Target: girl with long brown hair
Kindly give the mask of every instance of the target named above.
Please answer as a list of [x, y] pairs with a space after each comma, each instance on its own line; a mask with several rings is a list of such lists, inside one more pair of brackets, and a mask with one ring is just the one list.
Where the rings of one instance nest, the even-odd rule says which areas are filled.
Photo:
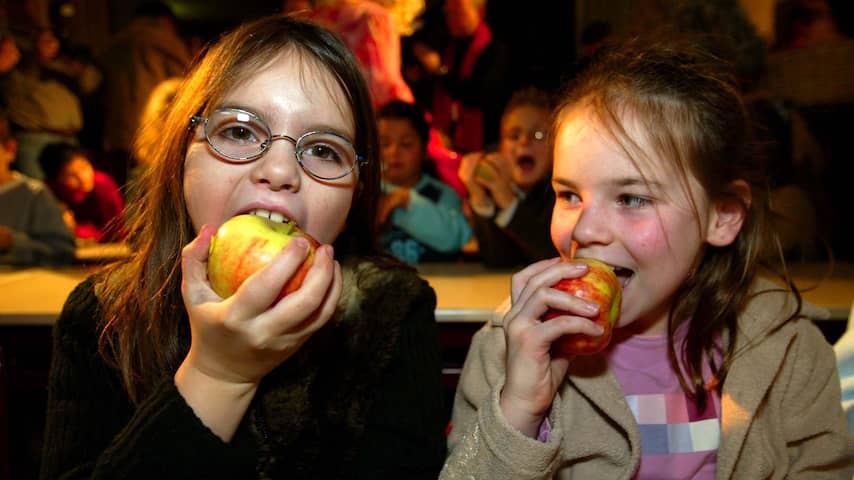
[[[137, 191], [141, 198], [131, 207], [129, 241], [134, 255], [86, 280], [71, 294], [55, 327], [42, 478], [435, 478], [444, 456], [439, 353], [434, 320], [435, 296], [431, 288], [410, 269], [376, 253], [374, 227], [380, 175], [375, 122], [369, 94], [352, 55], [331, 33], [311, 24], [280, 15], [244, 24], [216, 41], [187, 75], [162, 123], [161, 135]], [[300, 288], [276, 302], [279, 291], [307, 256], [307, 242], [297, 238], [226, 300], [215, 294], [205, 274], [212, 233], [229, 218], [243, 214], [293, 221], [322, 244]]]

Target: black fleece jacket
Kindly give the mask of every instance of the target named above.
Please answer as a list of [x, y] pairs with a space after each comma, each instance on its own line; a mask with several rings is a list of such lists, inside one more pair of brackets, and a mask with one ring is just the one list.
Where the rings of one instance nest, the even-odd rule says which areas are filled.
[[80, 284], [70, 296], [54, 329], [54, 342], [41, 479], [112, 478], [181, 479], [320, 478], [381, 479], [385, 478], [436, 479], [444, 461], [445, 451], [441, 381], [441, 363], [434, 317], [435, 295], [431, 287], [411, 270], [399, 267], [381, 269], [369, 262], [345, 264], [344, 292], [335, 316], [294, 355], [265, 378], [231, 443], [226, 444], [205, 427], [177, 391], [172, 379], [175, 372], [164, 372], [162, 383], [136, 407], [130, 402], [115, 370], [107, 367], [97, 350], [99, 310], [92, 277]]

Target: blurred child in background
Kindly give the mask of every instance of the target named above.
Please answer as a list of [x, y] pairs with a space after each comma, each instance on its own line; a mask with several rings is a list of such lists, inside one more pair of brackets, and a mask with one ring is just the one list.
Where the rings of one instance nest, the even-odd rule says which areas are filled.
[[0, 110], [0, 264], [13, 265], [52, 265], [70, 263], [74, 255], [74, 237], [63, 221], [61, 207], [49, 189], [40, 181], [11, 170], [10, 166], [15, 157], [17, 149], [17, 141], [11, 136], [8, 118], [4, 110]]
[[464, 155], [458, 174], [468, 189], [480, 255], [485, 265], [493, 267], [512, 267], [555, 256], [556, 251], [550, 240], [549, 229], [554, 195], [549, 183], [552, 160], [548, 139], [548, 130], [552, 104], [547, 93], [529, 86], [515, 92], [507, 104], [501, 119], [500, 145], [497, 152], [478, 152]]
[[429, 128], [422, 111], [413, 104], [397, 101], [393, 101], [381, 108], [377, 114], [383, 170], [383, 195], [381, 199], [378, 217], [379, 223], [385, 227], [382, 237], [383, 246], [396, 257], [411, 264], [427, 261], [452, 259], [471, 238], [472, 232], [462, 210], [462, 201], [455, 191], [428, 172], [433, 167], [427, 156]]
[[119, 242], [125, 237], [124, 218], [124, 201], [116, 182], [105, 173], [94, 169], [88, 153], [83, 149], [62, 143], [56, 143], [45, 146], [39, 159], [46, 176], [46, 182], [71, 215], [66, 215], [66, 221], [79, 240], [99, 242]]

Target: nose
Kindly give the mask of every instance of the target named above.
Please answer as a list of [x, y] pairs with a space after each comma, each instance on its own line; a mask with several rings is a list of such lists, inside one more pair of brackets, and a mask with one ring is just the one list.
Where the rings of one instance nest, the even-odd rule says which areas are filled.
[[606, 208], [590, 202], [583, 205], [579, 214], [571, 237], [577, 246], [582, 247], [596, 245], [608, 245], [613, 239], [611, 227], [611, 222]]
[[[289, 137], [280, 136], [273, 139], [271, 144], [267, 150], [259, 159], [252, 163], [253, 168], [251, 176], [253, 182], [265, 186], [273, 191], [287, 190], [298, 191], [300, 187], [302, 171], [295, 154], [295, 146]], [[281, 142], [275, 142], [279, 138], [287, 141]]]

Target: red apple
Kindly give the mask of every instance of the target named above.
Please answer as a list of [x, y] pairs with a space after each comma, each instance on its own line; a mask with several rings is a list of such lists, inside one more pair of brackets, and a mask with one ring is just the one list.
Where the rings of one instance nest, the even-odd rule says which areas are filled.
[[[577, 278], [563, 279], [552, 287], [588, 301], [599, 304], [599, 314], [591, 320], [603, 327], [604, 331], [600, 336], [594, 337], [584, 334], [571, 334], [565, 335], [555, 341], [552, 347], [554, 351], [574, 355], [588, 355], [600, 352], [607, 346], [611, 338], [613, 328], [619, 318], [621, 299], [621, 286], [612, 268], [598, 260], [578, 258], [573, 260], [589, 264], [589, 270], [584, 276]], [[561, 315], [569, 315], [566, 311], [550, 309], [542, 319], [546, 321]]]
[[299, 229], [294, 221], [279, 222], [251, 214], [245, 214], [233, 217], [221, 225], [211, 240], [207, 271], [212, 289], [223, 298], [231, 296], [248, 277], [266, 265], [294, 238], [305, 237], [310, 243], [309, 253], [302, 265], [284, 285], [276, 301], [298, 289], [312, 264], [316, 250], [320, 245], [313, 237]]

